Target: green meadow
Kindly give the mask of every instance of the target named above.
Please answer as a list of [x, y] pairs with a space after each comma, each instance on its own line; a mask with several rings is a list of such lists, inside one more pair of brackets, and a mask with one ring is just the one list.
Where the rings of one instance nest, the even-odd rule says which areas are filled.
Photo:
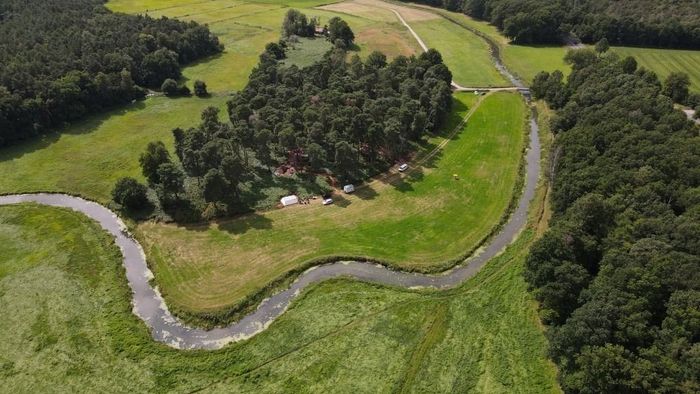
[[107, 235], [86, 217], [72, 211], [29, 204], [0, 207], [0, 302], [3, 306], [0, 322], [0, 381], [7, 392], [234, 392], [388, 392], [557, 393], [556, 370], [546, 357], [544, 336], [537, 323], [537, 310], [522, 278], [524, 253], [537, 232], [544, 193], [540, 193], [531, 216], [531, 225], [516, 242], [465, 285], [449, 292], [414, 292], [337, 279], [310, 287], [269, 329], [244, 342], [232, 344], [219, 351], [178, 351], [152, 341], [145, 325], [133, 315], [119, 252]]
[[[336, 194], [333, 206], [323, 206], [319, 199], [310, 205], [302, 205], [252, 214], [208, 224], [183, 226], [148, 221], [138, 224], [137, 232], [156, 275], [156, 280], [172, 308], [190, 315], [204, 313], [222, 313], [232, 308], [238, 309], [247, 296], [260, 292], [270, 282], [306, 265], [311, 261], [332, 256], [353, 256], [378, 259], [397, 267], [420, 271], [444, 270], [458, 258], [474, 249], [494, 229], [511, 203], [525, 141], [526, 108], [519, 95], [512, 93], [491, 94], [476, 104], [474, 94], [459, 94], [455, 103], [455, 113], [443, 136], [435, 136], [423, 149], [425, 155], [412, 163], [412, 170], [404, 175], [392, 174], [378, 178], [361, 187], [354, 195]], [[463, 116], [470, 116], [466, 126], [459, 126]]]

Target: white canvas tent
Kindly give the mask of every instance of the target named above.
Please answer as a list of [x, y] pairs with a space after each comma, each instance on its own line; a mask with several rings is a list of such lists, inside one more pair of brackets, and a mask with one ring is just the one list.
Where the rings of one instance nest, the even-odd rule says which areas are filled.
[[281, 198], [280, 202], [284, 207], [292, 205], [300, 203], [299, 202], [299, 198], [295, 195], [290, 195], [282, 198]]
[[343, 191], [346, 193], [353, 193], [355, 190], [354, 185], [350, 184], [348, 184], [343, 187]]

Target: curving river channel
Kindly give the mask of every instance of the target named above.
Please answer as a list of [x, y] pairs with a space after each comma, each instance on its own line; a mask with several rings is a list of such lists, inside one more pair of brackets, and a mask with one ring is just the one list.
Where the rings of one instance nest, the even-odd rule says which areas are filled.
[[[529, 146], [526, 154], [524, 187], [515, 210], [497, 235], [491, 238], [487, 245], [461, 265], [439, 275], [416, 274], [392, 270], [380, 265], [357, 261], [338, 262], [314, 267], [302, 273], [290, 287], [263, 301], [254, 312], [247, 315], [237, 322], [225, 327], [208, 330], [187, 326], [171, 314], [160, 292], [149, 283], [154, 276], [147, 265], [145, 255], [141, 246], [128, 232], [122, 220], [114, 213], [100, 204], [70, 195], [41, 193], [0, 196], [0, 205], [4, 205], [31, 202], [49, 206], [69, 208], [82, 213], [99, 223], [102, 228], [113, 236], [122, 253], [128, 283], [133, 293], [133, 311], [150, 329], [153, 338], [172, 347], [182, 349], [218, 349], [229, 343], [246, 339], [264, 330], [285, 311], [292, 301], [309, 285], [332, 278], [349, 277], [362, 281], [407, 288], [426, 287], [442, 289], [456, 286], [475, 275], [484, 264], [503, 250], [525, 226], [530, 202], [534, 196], [539, 176], [541, 151], [535, 111], [530, 117]], [[494, 58], [498, 69], [518, 87], [524, 86], [501, 63], [496, 52]], [[522, 93], [528, 99], [528, 92], [523, 88]]]

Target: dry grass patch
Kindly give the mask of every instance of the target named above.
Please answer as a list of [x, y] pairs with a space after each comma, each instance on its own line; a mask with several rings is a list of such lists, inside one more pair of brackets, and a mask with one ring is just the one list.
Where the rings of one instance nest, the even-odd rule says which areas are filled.
[[394, 58], [400, 55], [410, 56], [420, 52], [417, 42], [410, 36], [409, 32], [396, 29], [378, 28], [365, 29], [357, 33], [355, 41], [360, 47], [372, 48], [372, 50], [377, 50], [387, 55], [388, 58]]
[[379, 21], [392, 22], [398, 20], [392, 10], [398, 11], [406, 21], [421, 21], [441, 18], [434, 13], [414, 8], [387, 3], [379, 0], [352, 0], [319, 7], [319, 8], [331, 11], [353, 15]]

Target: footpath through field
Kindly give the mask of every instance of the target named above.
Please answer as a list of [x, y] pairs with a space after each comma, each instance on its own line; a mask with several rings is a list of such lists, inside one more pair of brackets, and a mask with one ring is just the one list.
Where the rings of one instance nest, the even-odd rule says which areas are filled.
[[[451, 85], [455, 91], [477, 91], [481, 90], [486, 91], [516, 91], [520, 89], [520, 88], [514, 86], [508, 87], [500, 87], [496, 88], [490, 87], [464, 87], [458, 84], [453, 80], [451, 83]], [[399, 20], [409, 31], [416, 40], [425, 53], [429, 48], [421, 38], [396, 9], [390, 8], [391, 11], [396, 15]]]

